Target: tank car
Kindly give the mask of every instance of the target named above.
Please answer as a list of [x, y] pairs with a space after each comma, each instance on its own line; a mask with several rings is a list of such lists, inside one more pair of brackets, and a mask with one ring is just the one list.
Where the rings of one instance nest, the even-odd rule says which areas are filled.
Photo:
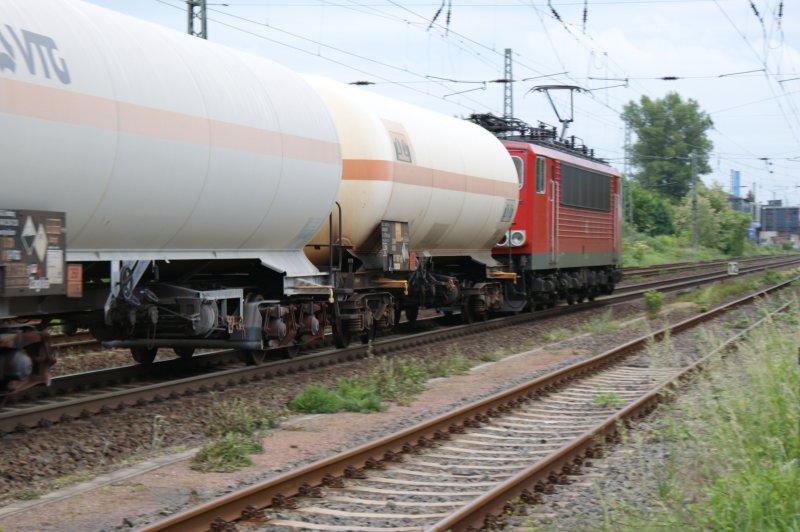
[[[351, 334], [370, 336], [378, 329], [391, 327], [402, 308], [412, 321], [420, 308], [436, 308], [447, 312], [460, 311], [467, 317], [486, 317], [489, 312], [505, 308], [504, 287], [514, 275], [493, 259], [490, 252], [514, 216], [518, 201], [518, 183], [515, 168], [502, 144], [487, 131], [469, 122], [443, 115], [316, 76], [305, 77], [320, 95], [333, 116], [341, 144], [343, 163], [342, 183], [337, 199], [343, 221], [340, 226], [338, 214], [310, 242], [309, 257], [317, 265], [339, 271], [335, 285], [344, 289], [334, 307], [337, 343], [346, 344]], [[326, 245], [332, 232], [339, 251], [334, 261]]]
[[611, 293], [622, 277], [617, 268], [621, 262], [622, 208], [620, 197], [620, 180], [618, 171], [593, 155], [593, 151], [577, 143], [574, 137], [564, 140], [557, 138], [556, 129], [542, 124], [534, 128], [518, 120], [498, 118], [491, 115], [473, 115], [470, 119], [498, 135], [511, 156], [519, 175], [519, 208], [508, 230], [493, 251], [494, 257], [509, 269], [520, 274], [526, 296], [532, 309], [552, 306], [561, 301], [571, 304]]
[[97, 337], [131, 349], [136, 361], [151, 362], [158, 347], [170, 347], [189, 357], [195, 347], [225, 346], [242, 348], [256, 358], [264, 347], [289, 345], [297, 336], [321, 337], [326, 313], [321, 304], [331, 298], [327, 280], [306, 258], [302, 248], [319, 229], [330, 212], [340, 185], [341, 161], [336, 129], [324, 104], [307, 82], [283, 66], [82, 2], [71, 0], [5, 0], [0, 5], [0, 159], [3, 165], [0, 210], [0, 394], [48, 381], [52, 361], [41, 329], [56, 318], [66, 330], [87, 326]]

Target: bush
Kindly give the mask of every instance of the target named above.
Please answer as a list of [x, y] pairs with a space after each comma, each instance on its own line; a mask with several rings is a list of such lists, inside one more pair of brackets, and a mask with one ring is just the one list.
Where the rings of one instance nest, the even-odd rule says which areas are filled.
[[452, 345], [448, 349], [445, 357], [431, 357], [426, 360], [426, 371], [431, 378], [440, 377], [446, 377], [454, 375], [463, 375], [469, 372], [472, 365], [467, 357], [460, 353], [456, 347]]
[[213, 402], [209, 409], [209, 421], [205, 431], [206, 435], [213, 437], [219, 437], [229, 433], [236, 433], [250, 436], [258, 430], [275, 427], [277, 414], [270, 409], [261, 405], [246, 402], [238, 398], [228, 401], [220, 401], [215, 397]]
[[204, 472], [232, 472], [244, 467], [252, 465], [252, 461], [248, 455], [263, 452], [263, 448], [258, 440], [252, 435], [246, 435], [234, 432], [230, 432], [202, 448], [193, 458], [190, 465], [192, 469]]
[[380, 411], [386, 409], [377, 393], [374, 385], [366, 385], [359, 379], [340, 379], [335, 390], [330, 390], [320, 385], [314, 384], [310, 385], [299, 395], [290, 402], [290, 408], [295, 411], [305, 413], [332, 413], [344, 411], [357, 412], [363, 412]]
[[662, 307], [664, 294], [656, 290], [647, 290], [644, 294], [646, 309], [648, 317], [652, 319], [658, 316]]
[[644, 242], [638, 242], [633, 245], [632, 250], [632, 254], [631, 252], [633, 258], [638, 261], [642, 261], [650, 249]]
[[784, 276], [780, 272], [770, 269], [766, 269], [763, 274], [762, 278], [764, 283], [768, 285], [776, 285], [782, 282]]
[[380, 357], [367, 372], [357, 378], [360, 383], [365, 386], [373, 386], [380, 399], [404, 403], [424, 390], [426, 381], [431, 377], [424, 362], [411, 358]]

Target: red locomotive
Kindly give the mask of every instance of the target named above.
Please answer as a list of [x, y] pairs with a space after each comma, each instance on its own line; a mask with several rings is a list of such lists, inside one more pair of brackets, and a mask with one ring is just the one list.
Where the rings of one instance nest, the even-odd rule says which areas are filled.
[[594, 157], [593, 150], [576, 144], [574, 136], [568, 141], [557, 140], [556, 129], [544, 126], [532, 127], [518, 120], [497, 118], [491, 115], [472, 115], [471, 120], [496, 134], [502, 141], [514, 161], [519, 177], [520, 199], [516, 215], [506, 235], [493, 250], [493, 255], [509, 269], [521, 275], [527, 300], [533, 309], [552, 306], [562, 299], [571, 304], [611, 293], [622, 275], [615, 268], [621, 261], [621, 234], [622, 212], [620, 197], [620, 180], [618, 172], [605, 162]]

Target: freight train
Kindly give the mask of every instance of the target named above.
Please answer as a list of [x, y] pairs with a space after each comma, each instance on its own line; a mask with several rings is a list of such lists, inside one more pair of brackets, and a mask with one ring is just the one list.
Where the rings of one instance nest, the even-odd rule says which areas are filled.
[[300, 346], [321, 340], [330, 328], [338, 347], [393, 327], [403, 314], [414, 322], [421, 307], [462, 314], [468, 322], [496, 312], [516, 312], [609, 294], [619, 279], [621, 221], [618, 172], [572, 142], [560, 142], [551, 131], [485, 115], [460, 120], [314, 76], [302, 76], [277, 64], [75, 0], [3, 0], [0, 8], [0, 392], [6, 395], [49, 380], [54, 359], [48, 347], [48, 327], [57, 322], [64, 332], [87, 329], [110, 347], [129, 348], [138, 363], [151, 363], [161, 347], [189, 359], [197, 348], [238, 348], [249, 363], [259, 364], [272, 352], [292, 356]]

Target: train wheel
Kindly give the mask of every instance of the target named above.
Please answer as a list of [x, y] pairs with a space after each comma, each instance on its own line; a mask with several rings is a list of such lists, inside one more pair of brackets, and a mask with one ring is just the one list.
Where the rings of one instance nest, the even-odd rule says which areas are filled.
[[158, 348], [132, 347], [131, 351], [133, 358], [137, 363], [146, 365], [151, 364], [154, 360], [158, 352]]
[[474, 321], [474, 315], [471, 309], [468, 304], [462, 306], [461, 314], [463, 323], [466, 324], [472, 324]]
[[183, 360], [188, 360], [192, 358], [194, 354], [195, 348], [193, 347], [179, 347], [173, 349], [176, 355]]
[[419, 308], [417, 305], [412, 307], [407, 307], [405, 310], [406, 319], [412, 324], [416, 323], [418, 316]]
[[287, 346], [284, 351], [284, 356], [289, 359], [293, 359], [296, 358], [299, 353], [300, 349], [301, 348], [297, 345], [290, 345], [292, 346]]
[[248, 365], [254, 366], [263, 364], [266, 359], [267, 352], [263, 350], [244, 350], [243, 353], [245, 361]]
[[333, 332], [335, 345], [338, 348], [345, 348], [349, 346], [351, 338], [351, 334], [350, 331], [340, 331], [337, 329], [335, 327]]
[[369, 342], [374, 340], [376, 332], [374, 325], [365, 331], [360, 337], [361, 343], [366, 346]]

